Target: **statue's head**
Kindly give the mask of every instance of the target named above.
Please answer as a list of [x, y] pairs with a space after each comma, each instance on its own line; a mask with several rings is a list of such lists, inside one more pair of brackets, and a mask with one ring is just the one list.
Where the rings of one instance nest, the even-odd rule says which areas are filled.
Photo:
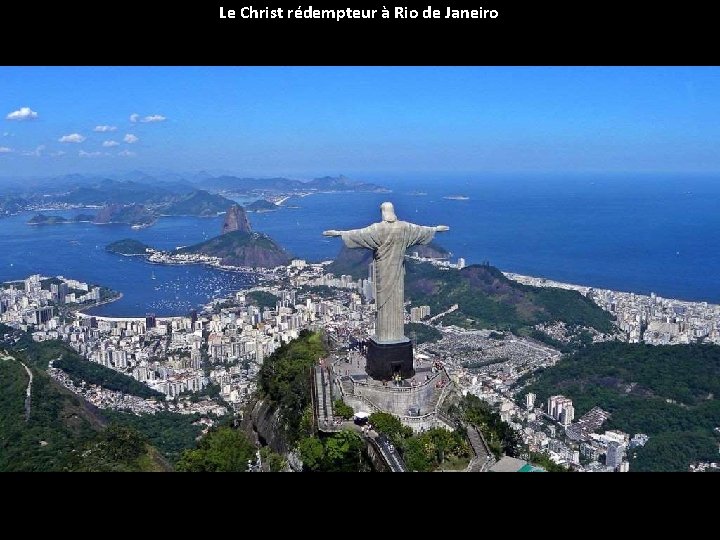
[[383, 221], [390, 222], [394, 222], [398, 220], [395, 213], [393, 204], [390, 202], [383, 202], [381, 205], [381, 209], [382, 217]]

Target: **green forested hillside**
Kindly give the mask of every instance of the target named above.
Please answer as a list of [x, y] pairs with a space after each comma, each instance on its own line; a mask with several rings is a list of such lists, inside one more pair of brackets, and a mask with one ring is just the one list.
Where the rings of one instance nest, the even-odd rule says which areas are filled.
[[[48, 361], [65, 355], [76, 355], [65, 344], [55, 341], [36, 343], [27, 334], [0, 324], [0, 337], [8, 337], [0, 347], [0, 471], [26, 471], [123, 470], [152, 471], [167, 470], [171, 467], [145, 437], [131, 426], [109, 421], [102, 412], [60, 385], [47, 374]], [[29, 376], [20, 362], [24, 363], [33, 374], [28, 416], [25, 406]]]
[[[406, 259], [405, 296], [414, 305], [429, 305], [433, 314], [441, 313], [457, 303], [460, 308], [442, 318], [445, 325], [453, 324], [467, 328], [491, 328], [519, 333], [531, 333], [530, 327], [539, 323], [561, 321], [571, 326], [586, 326], [608, 333], [613, 331], [612, 317], [593, 302], [576, 291], [553, 288], [527, 286], [508, 279], [496, 268], [489, 265], [471, 265], [461, 270], [439, 267]], [[337, 275], [348, 274], [357, 279], [368, 277], [368, 263], [372, 260], [371, 251], [362, 249], [343, 249], [327, 270]]]
[[618, 429], [631, 433], [647, 433], [651, 438], [645, 447], [637, 449], [632, 470], [686, 470], [690, 462], [704, 459], [715, 461], [718, 453], [717, 434], [713, 431], [720, 423], [720, 347], [712, 345], [657, 346], [608, 342], [591, 345], [563, 358], [558, 364], [541, 372], [531, 379], [531, 384], [522, 392], [535, 392], [541, 401], [554, 394], [562, 394], [573, 399], [577, 417], [597, 405], [613, 414], [605, 427]]
[[82, 381], [92, 384], [96, 384], [107, 389], [146, 398], [164, 399], [164, 395], [131, 377], [96, 363], [86, 360], [73, 351], [68, 351], [52, 364], [67, 373], [76, 384]]
[[295, 443], [301, 435], [301, 420], [311, 402], [310, 376], [312, 367], [326, 352], [325, 348], [319, 335], [303, 329], [297, 339], [285, 344], [278, 349], [269, 357], [264, 360], [258, 379], [259, 389], [269, 402], [280, 409], [284, 421], [288, 442]]
[[196, 253], [220, 258], [224, 264], [240, 266], [272, 268], [276, 266], [288, 264], [291, 256], [278, 244], [267, 235], [256, 232], [246, 232], [238, 230], [223, 234], [200, 243], [179, 249], [177, 253]]
[[570, 325], [587, 326], [605, 332], [611, 332], [613, 327], [610, 315], [578, 292], [560, 289], [531, 287], [509, 280], [498, 269], [488, 265], [472, 265], [460, 270], [453, 269], [443, 270], [429, 264], [406, 262], [406, 297], [416, 305], [429, 305], [434, 315], [458, 303], [459, 309], [443, 317], [444, 325], [453, 324], [469, 328], [492, 328], [517, 332], [538, 323], [556, 321], [562, 321]]
[[107, 426], [107, 420], [95, 409], [84, 401], [56, 383], [43, 371], [31, 366], [33, 379], [29, 419], [25, 415], [25, 401], [28, 376], [21, 364], [14, 360], [0, 360], [0, 471], [152, 471], [169, 470], [169, 465], [147, 441], [144, 437], [133, 429], [116, 425]]

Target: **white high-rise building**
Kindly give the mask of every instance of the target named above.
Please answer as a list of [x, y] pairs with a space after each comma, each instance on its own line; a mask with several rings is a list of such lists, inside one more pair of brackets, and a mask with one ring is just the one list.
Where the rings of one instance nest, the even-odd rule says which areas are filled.
[[547, 414], [564, 426], [568, 426], [574, 418], [574, 408], [572, 404], [572, 400], [561, 395], [555, 395], [557, 396], [552, 396], [548, 399], [547, 410]]
[[458, 269], [462, 269], [466, 266], [466, 262], [464, 258], [460, 257], [459, 256], [457, 263], [457, 267]]
[[528, 393], [525, 398], [526, 406], [527, 410], [532, 410], [534, 407], [536, 398], [537, 398], [536, 394], [532, 393]]

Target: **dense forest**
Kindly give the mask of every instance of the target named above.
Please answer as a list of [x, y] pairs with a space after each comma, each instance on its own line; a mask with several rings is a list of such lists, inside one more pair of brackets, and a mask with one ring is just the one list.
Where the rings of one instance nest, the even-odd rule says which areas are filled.
[[95, 384], [107, 389], [146, 398], [154, 398], [164, 400], [165, 395], [152, 389], [146, 385], [129, 376], [96, 363], [82, 358], [73, 351], [68, 351], [54, 361], [53, 366], [63, 370], [77, 384], [84, 381], [90, 384]]
[[149, 414], [137, 415], [131, 412], [107, 410], [103, 412], [103, 416], [121, 425], [131, 427], [141, 434], [173, 464], [179, 458], [183, 450], [194, 447], [203, 426], [195, 424], [200, 416], [196, 414], [182, 414], [165, 411]]
[[461, 398], [458, 404], [451, 407], [449, 411], [450, 416], [461, 422], [473, 425], [481, 431], [490, 449], [497, 459], [504, 454], [517, 457], [521, 444], [519, 437], [509, 424], [501, 420], [499, 413], [489, 404], [471, 393]]
[[[76, 353], [65, 344], [58, 341], [35, 342], [27, 333], [0, 324], [0, 336], [9, 336], [0, 349], [0, 471], [151, 471], [168, 470], [172, 467], [154, 446], [150, 438], [160, 439], [162, 415], [139, 417], [133, 414], [101, 411], [65, 388], [47, 374], [48, 361], [60, 358], [76, 358]], [[25, 406], [26, 390], [29, 378], [20, 361], [25, 363], [34, 375], [28, 416]], [[192, 446], [200, 428], [192, 426], [194, 435], [182, 441], [184, 447]], [[136, 429], [143, 421], [153, 424], [150, 429]], [[182, 421], [189, 425], [195, 419], [183, 417]], [[1, 360], [6, 350], [10, 359]], [[172, 451], [165, 451], [167, 456], [172, 458]], [[176, 434], [177, 425], [171, 429]], [[183, 415], [172, 415], [180, 419]]]
[[287, 440], [290, 444], [296, 443], [303, 433], [301, 425], [304, 416], [313, 415], [310, 409], [311, 399], [311, 390], [310, 383], [312, 366], [327, 352], [319, 334], [303, 330], [297, 339], [283, 345], [264, 360], [258, 379], [258, 387], [263, 397], [280, 410], [285, 425]]
[[553, 288], [542, 288], [523, 285], [508, 279], [497, 268], [487, 265], [472, 265], [460, 270], [442, 270], [429, 264], [407, 261], [406, 266], [406, 296], [416, 305], [429, 305], [432, 313], [441, 313], [456, 303], [460, 308], [442, 318], [444, 323], [469, 328], [489, 328], [512, 331], [516, 333], [528, 332], [533, 325], [545, 322], [562, 321], [569, 325], [592, 327], [602, 332], [613, 332], [611, 316], [590, 300], [576, 291]]
[[182, 472], [246, 472], [248, 468], [248, 462], [255, 457], [255, 447], [248, 439], [244, 432], [228, 426], [220, 426], [211, 431], [199, 441], [196, 448], [184, 451], [176, 465], [176, 470]]
[[11, 351], [12, 356], [30, 366], [33, 376], [29, 415], [26, 420], [25, 400], [28, 375], [17, 360], [0, 360], [0, 471], [150, 471], [167, 470], [171, 467], [148, 442], [145, 437], [131, 427], [112, 424], [96, 409], [55, 382], [44, 371], [33, 366], [22, 351]]
[[261, 311], [265, 308], [273, 310], [276, 308], [276, 304], [279, 299], [277, 296], [269, 292], [260, 290], [252, 291], [245, 294], [247, 304], [248, 303], [258, 306]]
[[428, 429], [421, 433], [415, 434], [411, 428], [403, 425], [397, 417], [385, 412], [376, 412], [371, 415], [369, 419], [375, 430], [387, 436], [401, 454], [409, 471], [428, 472], [440, 469], [461, 470], [467, 466], [472, 456], [471, 448], [463, 430], [459, 429], [452, 431], [439, 427]]
[[701, 460], [716, 461], [718, 453], [717, 436], [714, 430], [720, 423], [720, 347], [711, 345], [658, 346], [609, 342], [590, 345], [565, 357], [556, 365], [518, 383], [530, 383], [522, 392], [535, 392], [541, 402], [554, 394], [562, 394], [573, 399], [577, 418], [596, 405], [613, 414], [604, 427], [619, 429], [631, 434], [644, 433], [651, 437], [648, 443], [630, 454], [632, 470], [686, 470], [691, 462]]

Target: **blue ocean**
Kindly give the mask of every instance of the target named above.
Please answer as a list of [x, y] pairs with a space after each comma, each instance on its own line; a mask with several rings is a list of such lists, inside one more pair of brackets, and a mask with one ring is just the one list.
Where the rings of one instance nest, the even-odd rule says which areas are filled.
[[[322, 230], [357, 228], [380, 219], [379, 204], [387, 199], [393, 202], [400, 219], [427, 225], [446, 224], [451, 230], [435, 237], [457, 257], [464, 257], [469, 264], [487, 261], [503, 270], [585, 285], [684, 299], [720, 303], [720, 176], [698, 175], [607, 175], [495, 175], [467, 173], [463, 175], [391, 174], [361, 177], [388, 187], [393, 193], [327, 193], [289, 199], [279, 211], [249, 215], [253, 227], [272, 236], [297, 257], [315, 261], [333, 258], [340, 249], [340, 239], [322, 237]], [[129, 236], [162, 250], [195, 243], [219, 234], [222, 218], [163, 217], [152, 227], [136, 231], [125, 225], [66, 224], [51, 226], [27, 226], [31, 213], [0, 219], [0, 281], [23, 278], [32, 273], [63, 275], [104, 285], [123, 292], [122, 300], [96, 308], [96, 314], [120, 316], [143, 315], [149, 311], [162, 315], [184, 314], [215, 296], [246, 287], [252, 279], [243, 273], [224, 272], [200, 266], [154, 266], [138, 258], [112, 255], [103, 251], [106, 244]], [[47, 214], [71, 216], [82, 211], [60, 212], [52, 211]]]

